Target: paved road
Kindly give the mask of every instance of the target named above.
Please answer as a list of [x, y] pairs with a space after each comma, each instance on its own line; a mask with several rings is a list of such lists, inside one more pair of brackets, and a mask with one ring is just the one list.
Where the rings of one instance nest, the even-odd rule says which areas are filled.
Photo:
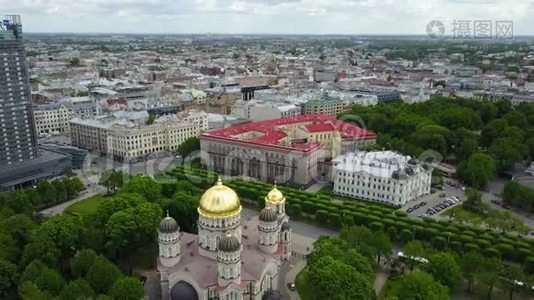
[[[426, 205], [418, 208], [407, 214], [414, 218], [420, 215], [425, 214], [428, 209], [433, 207], [445, 201], [447, 197], [455, 196], [462, 200], [466, 200], [465, 199], [464, 191], [460, 188], [453, 187], [444, 183], [443, 187], [443, 191], [439, 191], [435, 193], [421, 197], [413, 201], [408, 202], [401, 210], [406, 212], [407, 210], [424, 201], [428, 203]], [[457, 183], [457, 182], [451, 179], [447, 179], [446, 181]], [[454, 206], [451, 206], [440, 212], [441, 213]], [[440, 197], [440, 194], [445, 194], [445, 197]], [[430, 217], [434, 217], [438, 215], [434, 215]]]
[[317, 182], [315, 183], [306, 189], [306, 192], [315, 193], [319, 191], [322, 188], [328, 184], [327, 182]]
[[94, 188], [90, 191], [83, 193], [76, 198], [72, 200], [63, 203], [40, 211], [41, 214], [48, 217], [58, 215], [63, 213], [66, 208], [73, 204], [94, 196], [100, 194], [102, 194], [106, 192], [105, 188], [100, 186], [96, 186], [98, 187]]

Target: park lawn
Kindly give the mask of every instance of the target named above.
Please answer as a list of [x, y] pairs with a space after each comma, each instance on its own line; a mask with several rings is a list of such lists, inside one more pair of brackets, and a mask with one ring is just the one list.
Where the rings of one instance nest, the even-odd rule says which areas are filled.
[[91, 197], [71, 205], [65, 209], [65, 213], [71, 213], [84, 215], [88, 215], [96, 212], [99, 205], [100, 205], [101, 201], [107, 198], [107, 196], [100, 195], [96, 195], [96, 196]]
[[297, 276], [295, 282], [296, 287], [299, 295], [302, 300], [310, 300], [314, 299], [312, 292], [308, 283], [307, 277], [308, 267], [305, 267]]
[[453, 216], [456, 222], [469, 224], [478, 227], [486, 227], [498, 230], [504, 230], [508, 232], [513, 231], [523, 233], [529, 232], [529, 228], [518, 218], [514, 216], [508, 211], [500, 211], [490, 207], [488, 204], [481, 204], [481, 208], [485, 213], [485, 214], [474, 212], [462, 206], [464, 205], [458, 205], [448, 210], [443, 213], [444, 216]]

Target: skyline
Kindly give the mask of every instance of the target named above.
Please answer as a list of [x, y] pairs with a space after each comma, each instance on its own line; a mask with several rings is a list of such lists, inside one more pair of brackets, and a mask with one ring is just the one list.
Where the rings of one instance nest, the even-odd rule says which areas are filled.
[[528, 18], [534, 11], [534, 1], [463, 0], [432, 0], [423, 2], [412, 0], [395, 1], [361, 0], [346, 1], [340, 0], [272, 0], [263, 2], [259, 0], [184, 0], [179, 2], [170, 0], [114, 0], [110, 1], [96, 0], [87, 0], [71, 3], [67, 0], [23, 0], [16, 3], [5, 0], [0, 0], [3, 14], [16, 14], [21, 15], [26, 32], [43, 33], [175, 34], [305, 34], [328, 35], [332, 34], [345, 35], [426, 35], [426, 24], [433, 20], [441, 20], [445, 26], [445, 34], [451, 33], [454, 20], [489, 20], [493, 22], [502, 20], [514, 22], [514, 35], [533, 35], [534, 20]]

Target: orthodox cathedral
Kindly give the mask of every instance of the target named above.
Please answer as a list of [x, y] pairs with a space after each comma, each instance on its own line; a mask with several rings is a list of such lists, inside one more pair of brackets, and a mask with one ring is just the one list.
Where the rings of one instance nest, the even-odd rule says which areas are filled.
[[162, 299], [183, 300], [245, 300], [279, 299], [273, 291], [278, 289], [279, 273], [281, 262], [290, 258], [291, 252], [291, 230], [288, 217], [285, 212], [285, 198], [275, 185], [265, 198], [265, 207], [258, 216], [245, 220], [241, 219], [241, 206], [239, 198], [235, 191], [224, 185], [219, 178], [214, 186], [205, 191], [199, 202], [198, 235], [181, 232], [177, 222], [168, 215], [161, 221], [158, 232], [159, 251], [158, 268], [161, 278]]

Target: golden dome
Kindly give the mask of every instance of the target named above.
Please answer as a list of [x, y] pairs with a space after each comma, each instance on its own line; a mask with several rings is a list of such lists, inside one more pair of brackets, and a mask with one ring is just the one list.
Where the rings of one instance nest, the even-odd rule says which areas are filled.
[[286, 200], [284, 196], [281, 192], [281, 191], [277, 189], [276, 184], [275, 184], [272, 190], [267, 194], [266, 198], [265, 198], [267, 202], [274, 204], [276, 204], [284, 202]]
[[229, 217], [237, 214], [241, 212], [241, 207], [239, 198], [235, 191], [228, 187], [222, 184], [222, 182], [219, 178], [216, 184], [212, 187], [205, 191], [200, 200], [198, 211], [200, 215], [207, 217], [218, 218]]

